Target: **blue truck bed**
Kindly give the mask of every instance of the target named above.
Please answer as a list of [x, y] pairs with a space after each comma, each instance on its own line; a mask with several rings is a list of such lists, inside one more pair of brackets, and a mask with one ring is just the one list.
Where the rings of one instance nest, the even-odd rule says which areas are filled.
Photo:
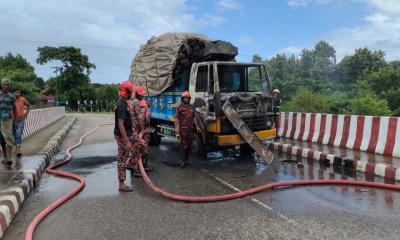
[[156, 119], [168, 121], [174, 121], [175, 114], [175, 110], [181, 100], [181, 95], [184, 90], [187, 90], [187, 86], [188, 78], [187, 81], [182, 81], [182, 83], [178, 85], [174, 85], [168, 88], [167, 90], [160, 94], [155, 96], [147, 97], [145, 98], [149, 101], [151, 113], [151, 118]]

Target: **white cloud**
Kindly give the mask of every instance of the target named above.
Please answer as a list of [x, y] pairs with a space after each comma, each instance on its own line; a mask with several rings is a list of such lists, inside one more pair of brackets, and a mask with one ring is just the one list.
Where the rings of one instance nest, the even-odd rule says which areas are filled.
[[[128, 77], [130, 64], [139, 46], [152, 36], [171, 31], [198, 31], [207, 27], [217, 27], [224, 23], [225, 19], [219, 16], [199, 13], [196, 9], [191, 7], [186, 0], [172, 0], [168, 1], [158, 0], [147, 1], [137, 0], [120, 0], [112, 1], [78, 0], [60, 1], [46, 0], [38, 1], [33, 4], [28, 0], [15, 0], [11, 1], [0, 1], [0, 29], [3, 29], [0, 38], [0, 54], [2, 55], [8, 52], [19, 53], [28, 58], [33, 64], [37, 56], [36, 47], [46, 45], [58, 46], [63, 45], [72, 45], [82, 48], [83, 52], [89, 55], [90, 60], [96, 64], [97, 68], [92, 75], [93, 80], [99, 82], [117, 82]], [[47, 79], [51, 71], [48, 66], [35, 66], [39, 74]]]
[[240, 4], [235, 0], [219, 0], [217, 3], [218, 8], [221, 10], [233, 10], [238, 9], [240, 8]]
[[254, 41], [252, 37], [250, 35], [246, 34], [243, 34], [239, 36], [238, 42], [241, 44], [245, 45], [249, 45], [253, 43]]
[[364, 21], [363, 25], [357, 27], [337, 29], [331, 32], [328, 36], [330, 43], [337, 49], [337, 55], [339, 59], [346, 55], [354, 52], [354, 49], [362, 47], [367, 47], [374, 50], [381, 50], [385, 51], [387, 59], [391, 60], [400, 58], [400, 5], [398, 0], [387, 0], [383, 1], [377, 0], [364, 0], [362, 1], [372, 7], [373, 12], [370, 14], [364, 17]]
[[302, 48], [300, 48], [293, 46], [290, 46], [283, 48], [278, 51], [279, 53], [284, 54], [293, 55], [291, 54], [298, 55], [302, 50]]
[[344, 0], [288, 0], [288, 6], [293, 9], [296, 9], [301, 7], [305, 7], [311, 4], [326, 4], [336, 2], [340, 2], [340, 3]]

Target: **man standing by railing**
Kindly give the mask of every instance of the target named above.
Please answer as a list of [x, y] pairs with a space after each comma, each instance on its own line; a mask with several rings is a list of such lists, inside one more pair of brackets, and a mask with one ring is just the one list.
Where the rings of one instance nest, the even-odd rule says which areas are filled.
[[0, 128], [2, 136], [6, 143], [6, 152], [5, 161], [1, 162], [8, 165], [12, 165], [11, 156], [12, 152], [12, 148], [15, 144], [15, 141], [13, 133], [13, 124], [12, 120], [13, 112], [15, 112], [15, 98], [9, 91], [9, 87], [10, 83], [8, 79], [3, 79], [1, 83], [0, 104]]
[[[15, 104], [16, 106], [14, 125], [14, 132], [15, 136], [16, 150], [15, 152], [17, 157], [21, 157], [21, 150], [20, 152], [22, 142], [22, 138], [25, 124], [25, 120], [28, 115], [31, 108], [31, 104], [28, 102], [26, 98], [21, 95], [20, 89], [16, 88], [14, 91], [14, 93], [16, 100]], [[26, 113], [25, 111], [25, 107], [27, 107]]]

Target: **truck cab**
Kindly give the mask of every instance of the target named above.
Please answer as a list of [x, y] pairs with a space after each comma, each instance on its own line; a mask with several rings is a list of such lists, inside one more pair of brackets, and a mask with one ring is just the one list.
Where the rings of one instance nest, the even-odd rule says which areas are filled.
[[230, 101], [240, 117], [249, 128], [262, 140], [275, 137], [275, 129], [273, 129], [273, 120], [271, 86], [264, 64], [211, 61], [213, 62], [193, 63], [191, 70], [191, 76], [189, 90], [193, 97], [191, 101], [200, 119], [206, 130], [202, 137], [205, 142], [212, 146], [232, 146], [246, 143], [224, 114], [221, 107], [226, 101]]
[[161, 94], [149, 98], [152, 114], [152, 131], [151, 143], [155, 145], [159, 144], [161, 137], [175, 137], [174, 121], [175, 109], [180, 104], [180, 95], [183, 91], [188, 89], [192, 97], [191, 101], [196, 111], [196, 116], [201, 125], [202, 133], [195, 135], [193, 145], [193, 152], [200, 153], [211, 147], [226, 147], [233, 146], [237, 147], [246, 143], [227, 117], [222, 110], [222, 106], [226, 101], [230, 102], [241, 119], [260, 140], [264, 140], [275, 137], [276, 131], [273, 127], [273, 119], [271, 85], [266, 70], [265, 65], [252, 63], [239, 63], [231, 61], [210, 61], [193, 63], [188, 73], [181, 75], [184, 79]]

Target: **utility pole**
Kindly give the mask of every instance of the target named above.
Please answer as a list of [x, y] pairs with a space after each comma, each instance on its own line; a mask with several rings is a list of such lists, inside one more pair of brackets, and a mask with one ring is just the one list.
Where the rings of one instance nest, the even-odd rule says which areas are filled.
[[56, 75], [55, 79], [56, 81], [56, 105], [58, 108], [59, 104], [59, 99], [58, 84], [58, 72], [62, 70], [58, 67], [51, 67], [56, 70], [54, 70], [54, 71]]

